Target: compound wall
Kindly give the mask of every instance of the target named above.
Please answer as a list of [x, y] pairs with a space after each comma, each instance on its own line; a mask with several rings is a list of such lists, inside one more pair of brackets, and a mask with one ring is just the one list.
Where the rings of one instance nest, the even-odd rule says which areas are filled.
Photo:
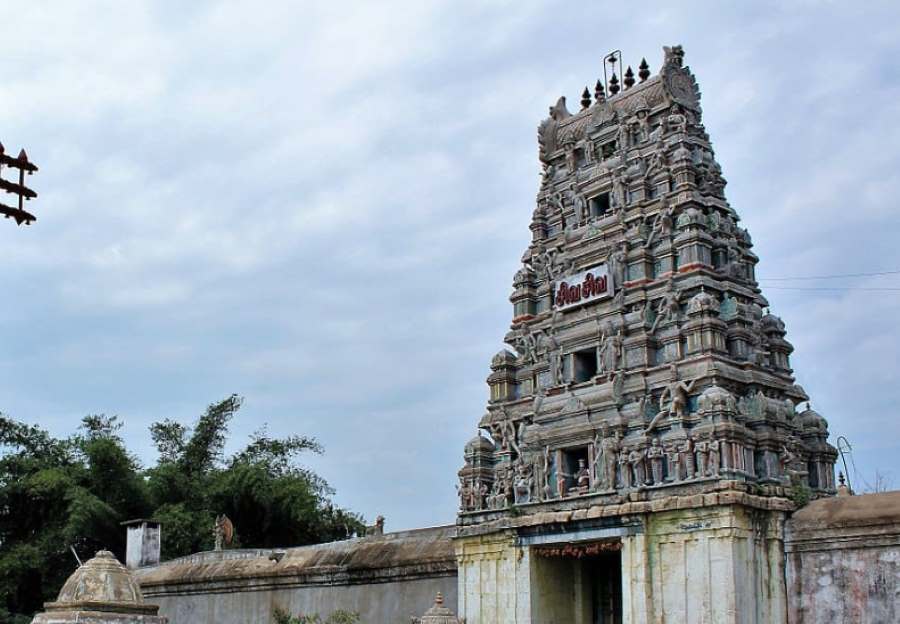
[[160, 615], [166, 616], [171, 624], [271, 624], [276, 608], [295, 614], [319, 614], [324, 618], [339, 609], [359, 613], [361, 622], [375, 624], [409, 623], [411, 616], [419, 616], [434, 604], [436, 593], [441, 592], [449, 604], [455, 604], [457, 597], [456, 563], [451, 540], [453, 529], [444, 527], [369, 537], [300, 548], [255, 551], [235, 550], [202, 553], [135, 571], [147, 602], [160, 605]]

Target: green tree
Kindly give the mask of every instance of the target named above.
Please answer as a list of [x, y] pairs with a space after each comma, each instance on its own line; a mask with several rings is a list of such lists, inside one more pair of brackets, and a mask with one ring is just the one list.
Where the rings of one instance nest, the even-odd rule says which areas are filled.
[[150, 512], [146, 487], [139, 475], [137, 461], [126, 450], [118, 433], [120, 425], [115, 417], [89, 416], [84, 419], [78, 433], [65, 440], [54, 439], [47, 432], [0, 415], [0, 582], [0, 616], [7, 621], [16, 621], [16, 614], [31, 614], [54, 595], [76, 565], [70, 547], [83, 559], [101, 548], [113, 549], [121, 558], [124, 551], [124, 535], [119, 523], [130, 517], [140, 516]]
[[148, 483], [156, 510], [154, 517], [163, 523], [163, 555], [169, 558], [209, 549], [213, 546], [212, 527], [216, 516], [223, 513], [229, 516], [239, 532], [239, 544], [248, 547], [263, 547], [301, 545], [345, 538], [364, 529], [362, 519], [357, 515], [331, 505], [330, 498], [333, 492], [326, 482], [313, 472], [297, 464], [297, 458], [304, 452], [322, 453], [322, 449], [315, 439], [303, 436], [271, 438], [264, 429], [254, 433], [246, 447], [229, 457], [224, 455], [229, 423], [242, 404], [241, 398], [233, 395], [224, 400], [210, 405], [192, 428], [167, 419], [153, 425], [150, 432], [161, 456], [157, 466], [148, 471]]
[[144, 470], [120, 437], [121, 424], [116, 417], [93, 415], [84, 418], [77, 432], [65, 439], [56, 439], [43, 430], [0, 415], [0, 623], [26, 624], [45, 601], [53, 599], [76, 565], [70, 547], [84, 560], [105, 547], [124, 560], [125, 533], [119, 523], [137, 517], [151, 517], [163, 523], [163, 558], [170, 558], [213, 548], [212, 528], [216, 515], [226, 513], [240, 532], [240, 544], [249, 547], [294, 546], [346, 538], [365, 529], [361, 517], [331, 504], [332, 489], [318, 475], [296, 462], [304, 452], [322, 453], [320, 445], [312, 438], [293, 436], [281, 439], [269, 437], [264, 429], [253, 435], [245, 447], [227, 458], [224, 451], [230, 422], [243, 400], [234, 395], [210, 405], [191, 428], [167, 419], [152, 425], [150, 435], [160, 454], [154, 467]]

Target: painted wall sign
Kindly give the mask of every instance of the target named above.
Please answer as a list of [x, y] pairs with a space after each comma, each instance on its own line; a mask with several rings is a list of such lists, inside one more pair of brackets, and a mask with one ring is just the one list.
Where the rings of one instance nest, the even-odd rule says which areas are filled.
[[613, 294], [612, 282], [610, 278], [607, 264], [602, 264], [580, 273], [565, 277], [555, 282], [554, 289], [554, 309], [561, 310], [587, 303], [596, 300], [612, 296]]

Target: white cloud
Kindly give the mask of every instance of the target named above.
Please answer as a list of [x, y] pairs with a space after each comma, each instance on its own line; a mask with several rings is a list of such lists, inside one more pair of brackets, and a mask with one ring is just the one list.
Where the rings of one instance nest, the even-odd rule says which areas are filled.
[[[248, 3], [89, 3], [22, 6], [4, 24], [3, 141], [9, 151], [24, 146], [42, 170], [31, 180], [41, 195], [33, 207], [40, 220], [28, 230], [0, 223], [6, 305], [0, 308], [0, 409], [67, 434], [83, 413], [105, 411], [125, 416], [129, 441], [150, 458], [146, 424], [164, 417], [194, 418], [208, 402], [236, 391], [248, 396], [244, 414], [234, 423], [237, 437], [268, 421], [273, 432], [315, 434], [327, 445], [327, 455], [312, 462], [338, 488], [338, 501], [372, 516], [383, 512], [393, 528], [453, 521], [453, 483], [464, 443], [484, 409], [487, 366], [509, 323], [508, 287], [525, 245], [538, 181], [535, 130], [548, 105], [564, 93], [574, 109], [581, 89], [597, 80], [606, 49], [621, 47], [630, 64], [645, 56], [655, 72], [663, 45], [682, 42], [703, 91], [704, 119], [729, 182], [727, 194], [755, 238], [760, 277], [831, 274], [900, 268], [896, 212], [900, 75], [897, 8], [885, 3], [863, 10], [843, 5], [694, 3], [684, 10], [648, 3], [629, 13], [591, 2], [562, 11], [544, 2], [271, 4], [261, 12]], [[763, 290], [788, 326], [798, 378], [833, 427], [853, 440], [861, 469], [897, 469], [899, 425], [885, 415], [897, 412], [897, 293], [775, 290]], [[888, 279], [841, 282], [857, 286], [898, 285]]]

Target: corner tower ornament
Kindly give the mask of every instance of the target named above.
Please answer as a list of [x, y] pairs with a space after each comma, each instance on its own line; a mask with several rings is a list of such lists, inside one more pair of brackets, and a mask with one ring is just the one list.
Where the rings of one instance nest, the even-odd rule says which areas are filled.
[[[655, 77], [643, 61], [637, 85], [629, 71], [622, 91], [597, 87], [593, 104], [585, 92], [580, 112], [570, 113], [561, 97], [538, 128], [539, 157], [544, 169], [530, 228], [532, 237], [512, 284], [513, 319], [505, 340], [516, 352], [503, 351], [492, 359], [488, 408], [478, 426], [493, 438], [474, 438], [466, 447], [459, 488], [458, 536], [460, 615], [468, 623], [582, 620], [552, 596], [572, 591], [608, 621], [649, 621], [782, 622], [785, 596], [769, 576], [783, 576], [781, 529], [786, 514], [808, 499], [833, 495], [836, 449], [827, 442], [827, 422], [795, 408], [809, 397], [794, 380], [784, 322], [772, 314], [755, 278], [756, 258], [750, 237], [724, 196], [725, 181], [701, 119], [700, 90], [679, 46], [664, 49], [664, 65]], [[673, 574], [690, 580], [688, 598], [661, 606], [665, 591], [653, 583]], [[533, 545], [545, 552], [598, 552], [578, 563], [531, 557]], [[506, 573], [485, 586], [485, 561], [493, 557]], [[504, 600], [530, 587], [530, 600]], [[716, 560], [722, 569], [694, 571]], [[595, 547], [576, 549], [561, 546], [575, 543]], [[694, 545], [703, 556], [684, 555]], [[749, 608], [757, 620], [740, 615]]]

